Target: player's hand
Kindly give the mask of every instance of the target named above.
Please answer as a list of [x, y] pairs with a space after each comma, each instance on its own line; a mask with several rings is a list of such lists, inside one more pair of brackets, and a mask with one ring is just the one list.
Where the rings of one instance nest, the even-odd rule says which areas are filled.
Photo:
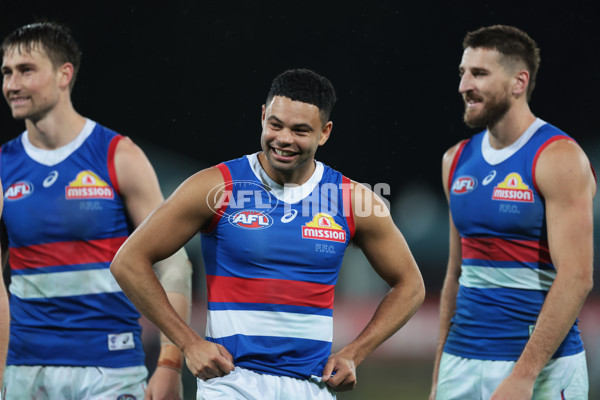
[[234, 370], [233, 357], [224, 346], [199, 338], [193, 343], [186, 346], [183, 352], [185, 357], [187, 366], [193, 375], [198, 378], [204, 380], [224, 376]]
[[157, 367], [149, 381], [145, 394], [145, 400], [183, 400], [183, 390], [181, 378], [181, 373], [174, 369], [163, 367]]
[[346, 391], [351, 390], [357, 385], [356, 370], [354, 360], [350, 357], [344, 355], [339, 352], [330, 356], [323, 370], [322, 381], [326, 383], [335, 391]]
[[510, 375], [504, 379], [492, 394], [489, 400], [531, 400], [533, 395], [533, 387], [534, 383], [529, 380], [517, 378]]

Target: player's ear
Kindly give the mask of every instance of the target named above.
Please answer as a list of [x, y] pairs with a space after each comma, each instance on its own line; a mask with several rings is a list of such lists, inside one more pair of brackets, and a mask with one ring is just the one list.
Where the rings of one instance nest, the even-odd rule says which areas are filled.
[[74, 74], [74, 67], [72, 63], [68, 62], [57, 68], [58, 80], [60, 88], [68, 88], [72, 79]]
[[528, 71], [524, 69], [517, 71], [514, 77], [513, 81], [512, 94], [516, 97], [520, 97], [524, 93], [526, 93], [529, 82], [530, 75]]
[[321, 136], [319, 139], [319, 146], [320, 146], [324, 145], [329, 138], [332, 129], [333, 123], [332, 121], [328, 121], [323, 127], [321, 132]]

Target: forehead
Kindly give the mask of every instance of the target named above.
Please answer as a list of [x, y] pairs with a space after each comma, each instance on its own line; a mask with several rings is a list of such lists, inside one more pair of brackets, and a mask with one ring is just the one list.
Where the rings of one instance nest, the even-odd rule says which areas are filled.
[[308, 119], [319, 118], [319, 108], [315, 105], [299, 101], [292, 100], [289, 98], [281, 96], [274, 96], [268, 105], [266, 105], [266, 110], [265, 110], [267, 117], [273, 115], [280, 119], [286, 118], [287, 119], [295, 119], [304, 120]]
[[36, 64], [51, 63], [46, 51], [38, 44], [33, 43], [28, 47], [23, 44], [16, 44], [8, 48], [3, 52], [2, 65], [5, 66], [23, 64], [25, 63], [30, 64]]
[[489, 69], [497, 67], [500, 67], [500, 53], [495, 49], [491, 49], [480, 47], [474, 48], [468, 47], [464, 50], [459, 68], [463, 69], [472, 68], [482, 68]]

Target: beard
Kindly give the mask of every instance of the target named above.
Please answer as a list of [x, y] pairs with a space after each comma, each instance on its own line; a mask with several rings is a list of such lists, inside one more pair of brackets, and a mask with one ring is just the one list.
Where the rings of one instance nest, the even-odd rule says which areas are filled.
[[482, 98], [480, 97], [467, 94], [465, 97], [465, 111], [463, 117], [463, 119], [467, 126], [471, 128], [481, 128], [493, 126], [507, 113], [510, 107], [510, 98], [506, 91], [503, 93], [489, 97], [486, 101], [482, 110], [478, 115], [470, 115], [467, 102], [471, 97], [477, 100], [482, 100]]

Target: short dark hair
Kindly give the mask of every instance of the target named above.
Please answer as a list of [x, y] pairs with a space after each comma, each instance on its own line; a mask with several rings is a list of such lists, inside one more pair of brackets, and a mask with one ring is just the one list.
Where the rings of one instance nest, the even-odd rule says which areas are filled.
[[530, 77], [527, 92], [527, 98], [530, 99], [533, 90], [535, 86], [536, 78], [540, 62], [540, 51], [535, 41], [525, 32], [513, 26], [501, 25], [494, 25], [487, 27], [483, 27], [471, 32], [467, 33], [463, 41], [463, 50], [469, 47], [476, 48], [496, 49], [503, 57], [515, 60], [520, 60], [525, 64], [530, 73]]
[[269, 92], [267, 96], [266, 104], [269, 104], [273, 97], [278, 96], [286, 97], [294, 101], [298, 101], [314, 105], [318, 107], [322, 123], [324, 124], [328, 121], [336, 100], [337, 100], [334, 88], [328, 79], [308, 69], [289, 69], [278, 75], [273, 81]]
[[61, 24], [54, 22], [36, 22], [31, 24], [25, 25], [15, 30], [6, 37], [2, 43], [2, 51], [4, 55], [10, 48], [15, 48], [21, 51], [31, 52], [36, 46], [40, 46], [47, 54], [55, 69], [67, 62], [71, 63], [74, 68], [73, 76], [69, 86], [72, 90], [81, 62], [81, 51], [79, 46], [72, 36], [69, 28]]

